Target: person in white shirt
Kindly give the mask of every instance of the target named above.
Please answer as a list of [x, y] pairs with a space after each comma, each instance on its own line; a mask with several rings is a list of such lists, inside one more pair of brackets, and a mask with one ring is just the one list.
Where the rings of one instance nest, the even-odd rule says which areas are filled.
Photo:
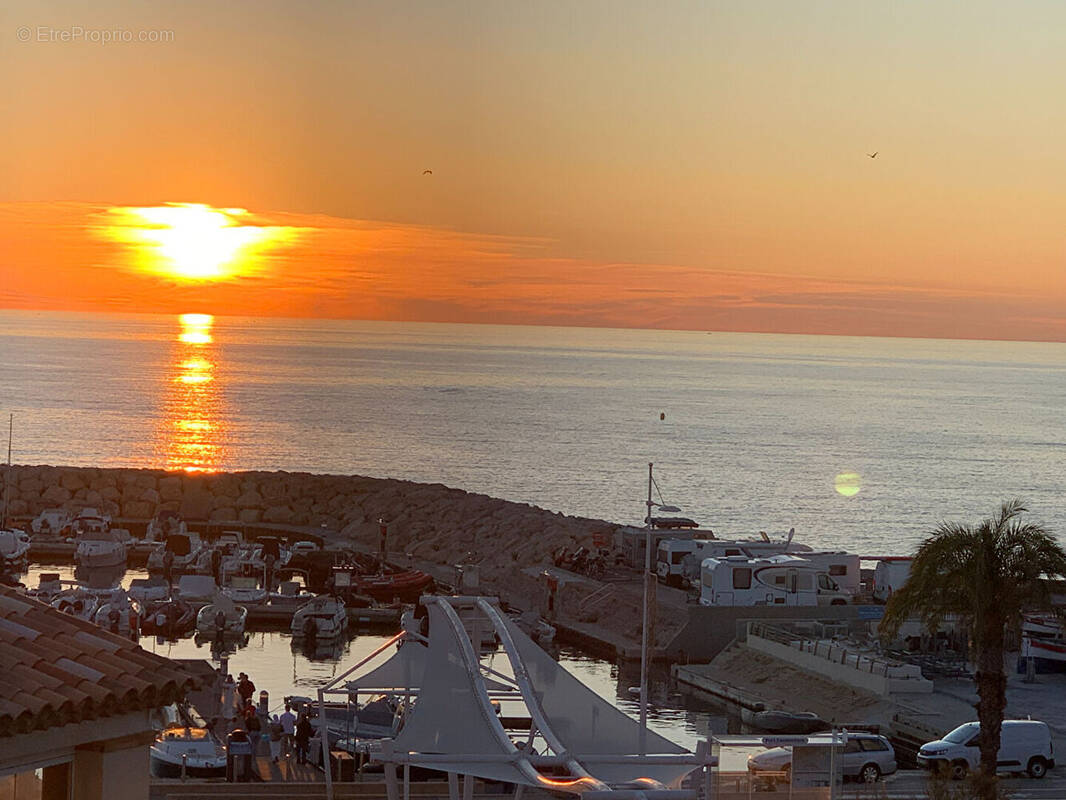
[[284, 713], [280, 715], [279, 720], [282, 726], [283, 736], [282, 740], [283, 744], [283, 749], [285, 757], [290, 757], [293, 752], [293, 745], [296, 722], [296, 717], [292, 712], [290, 704], [286, 704]]

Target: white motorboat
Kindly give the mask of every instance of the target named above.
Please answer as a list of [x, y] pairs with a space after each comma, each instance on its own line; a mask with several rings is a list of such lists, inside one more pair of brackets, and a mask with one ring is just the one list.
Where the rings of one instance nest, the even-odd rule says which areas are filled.
[[226, 773], [226, 750], [207, 728], [174, 725], [162, 731], [157, 737], [150, 750], [150, 769], [152, 776], [160, 778], [180, 778], [184, 777], [199, 778], [224, 777]]
[[269, 597], [266, 589], [259, 586], [256, 577], [235, 576], [231, 578], [228, 584], [221, 589], [221, 593], [237, 604], [249, 604], [254, 605], [265, 603]]
[[292, 555], [291, 551], [283, 545], [282, 540], [272, 537], [265, 537], [256, 542], [242, 546], [222, 561], [222, 572], [225, 581], [234, 576], [263, 578], [265, 584], [268, 571], [276, 574], [277, 570], [287, 565]]
[[200, 610], [197, 616], [196, 627], [197, 632], [206, 636], [233, 635], [244, 634], [247, 615], [247, 609], [243, 606], [238, 606], [230, 599], [223, 595], [219, 595], [214, 602], [206, 605]]
[[183, 531], [168, 534], [161, 543], [157, 540], [147, 560], [147, 567], [150, 572], [155, 573], [166, 572], [168, 565], [173, 575], [190, 571], [197, 567], [203, 548], [202, 543], [197, 534]]
[[170, 534], [188, 534], [187, 525], [178, 512], [171, 510], [162, 510], [157, 513], [149, 523], [146, 530], [145, 541], [164, 543]]
[[300, 583], [295, 581], [284, 581], [279, 584], [278, 591], [269, 593], [267, 601], [270, 606], [295, 610], [309, 601], [315, 598], [315, 594], [305, 591]]
[[99, 606], [99, 599], [97, 595], [86, 591], [80, 588], [75, 588], [62, 591], [52, 599], [50, 605], [55, 609], [79, 619], [91, 622]]
[[27, 566], [30, 547], [30, 538], [25, 532], [17, 530], [0, 530], [0, 570], [4, 568], [22, 570]]
[[146, 579], [140, 578], [132, 580], [128, 592], [130, 597], [142, 604], [155, 603], [167, 600], [170, 594], [170, 588], [166, 581], [159, 577], [150, 577]]
[[549, 644], [553, 641], [556, 633], [556, 628], [543, 619], [536, 611], [527, 611], [513, 618], [516, 625], [536, 643], [542, 646]]
[[346, 634], [348, 625], [347, 614], [344, 604], [337, 598], [325, 595], [316, 597], [297, 609], [291, 623], [291, 632], [294, 637], [314, 638], [320, 640], [342, 637]]
[[184, 601], [190, 603], [207, 603], [213, 601], [218, 592], [218, 588], [213, 578], [209, 575], [182, 575], [174, 591], [174, 595]]
[[78, 566], [87, 568], [121, 566], [126, 565], [129, 535], [127, 531], [110, 528], [110, 516], [101, 514], [94, 509], [86, 509], [70, 524], [77, 543], [75, 553], [75, 562]]
[[41, 572], [38, 578], [38, 586], [27, 590], [27, 595], [33, 597], [39, 601], [44, 603], [49, 604], [68, 588], [65, 583], [61, 578], [59, 573], [49, 572]]
[[57, 508], [43, 509], [30, 523], [32, 534], [51, 535], [58, 534], [70, 525], [72, 517], [68, 510]]
[[102, 603], [98, 608], [93, 618], [96, 625], [121, 635], [136, 635], [140, 629], [140, 622], [143, 616], [143, 610], [140, 604], [125, 592], [115, 592], [109, 602]]

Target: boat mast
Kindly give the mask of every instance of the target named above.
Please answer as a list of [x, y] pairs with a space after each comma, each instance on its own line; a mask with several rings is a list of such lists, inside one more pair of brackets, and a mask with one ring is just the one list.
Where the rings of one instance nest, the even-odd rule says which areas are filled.
[[9, 443], [7, 457], [4, 472], [3, 503], [2, 512], [0, 512], [0, 528], [6, 527], [11, 464], [12, 456], [13, 413], [9, 413]]
[[653, 463], [649, 461], [647, 507], [645, 533], [645, 554], [641, 654], [639, 736], [639, 755], [645, 755], [647, 742], [647, 706], [648, 684], [649, 614], [649, 580], [651, 575], [652, 517], [653, 499], [652, 501], [653, 479], [652, 473]]

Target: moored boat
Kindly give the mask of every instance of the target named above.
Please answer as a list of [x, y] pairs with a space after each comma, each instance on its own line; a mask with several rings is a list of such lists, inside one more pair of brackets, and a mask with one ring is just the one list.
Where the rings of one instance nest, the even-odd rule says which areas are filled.
[[299, 607], [293, 615], [290, 628], [293, 636], [319, 640], [332, 639], [344, 636], [347, 631], [347, 614], [344, 604], [339, 599], [329, 596], [319, 596]]
[[70, 524], [76, 540], [75, 563], [80, 567], [90, 568], [120, 566], [125, 565], [127, 560], [128, 532], [110, 528], [110, 516], [98, 513], [95, 509], [87, 508]]
[[150, 757], [150, 769], [152, 776], [160, 778], [180, 778], [185, 777], [200, 778], [225, 777], [227, 756], [225, 749], [206, 728], [176, 725], [163, 730], [157, 737], [151, 748]]
[[168, 534], [162, 544], [156, 543], [148, 557], [147, 568], [152, 573], [169, 572], [178, 574], [193, 570], [199, 561], [203, 547], [199, 537], [195, 534], [182, 531]]
[[30, 529], [33, 534], [47, 535], [57, 535], [69, 526], [72, 518], [70, 512], [64, 509], [56, 508], [49, 508], [41, 511], [30, 523]]
[[234, 603], [248, 605], [257, 605], [267, 601], [268, 593], [266, 589], [259, 586], [256, 577], [235, 576], [220, 590], [223, 595], [231, 599]]
[[136, 635], [140, 630], [140, 622], [143, 615], [142, 606], [125, 592], [116, 592], [109, 601], [100, 605], [95, 613], [93, 620], [97, 625], [119, 635]]
[[30, 538], [24, 531], [10, 530], [0, 530], [0, 569], [8, 569], [12, 570], [23, 569], [27, 566], [30, 547]]
[[146, 579], [141, 578], [132, 580], [128, 592], [129, 596], [142, 604], [155, 603], [165, 601], [170, 595], [170, 586], [160, 577], [151, 577]]
[[236, 605], [227, 597], [221, 595], [216, 598], [215, 602], [207, 604], [198, 612], [196, 622], [196, 631], [206, 636], [233, 635], [239, 635], [244, 633], [247, 615], [247, 609], [243, 606]]
[[171, 638], [178, 638], [190, 632], [196, 627], [197, 613], [196, 607], [179, 599], [175, 599], [155, 606], [145, 616], [141, 624], [143, 634]]
[[99, 599], [95, 594], [87, 592], [79, 588], [63, 590], [51, 600], [50, 605], [61, 612], [86, 621], [92, 621], [99, 607]]

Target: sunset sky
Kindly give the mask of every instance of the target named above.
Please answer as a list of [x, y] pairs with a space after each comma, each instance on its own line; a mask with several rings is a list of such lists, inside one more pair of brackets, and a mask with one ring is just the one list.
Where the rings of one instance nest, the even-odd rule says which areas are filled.
[[666, 2], [332, 2], [16, 3], [0, 10], [0, 70], [4, 76], [0, 128], [0, 308], [132, 311], [979, 338], [1066, 340], [1066, 4], [1059, 2]]

